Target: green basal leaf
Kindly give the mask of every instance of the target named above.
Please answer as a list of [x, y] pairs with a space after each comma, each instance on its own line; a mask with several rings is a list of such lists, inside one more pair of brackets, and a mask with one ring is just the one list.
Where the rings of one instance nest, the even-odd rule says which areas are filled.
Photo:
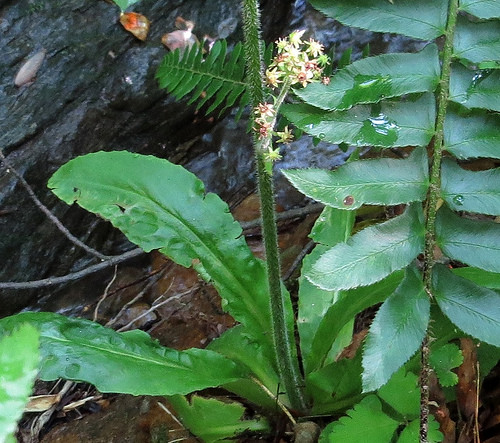
[[345, 242], [350, 237], [354, 224], [356, 214], [352, 211], [341, 210], [326, 206], [316, 221], [309, 236], [311, 238], [317, 243], [320, 243], [324, 245], [333, 246], [340, 242]]
[[446, 255], [451, 258], [474, 267], [497, 273], [500, 272], [500, 224], [488, 221], [475, 220], [463, 218], [456, 215], [448, 209], [444, 207], [438, 211], [436, 222], [436, 230], [437, 242], [439, 246]]
[[474, 172], [463, 169], [450, 159], [444, 159], [442, 166], [441, 196], [446, 202], [450, 208], [456, 211], [464, 211], [473, 212], [491, 215], [500, 215], [500, 168], [486, 170], [484, 171]]
[[333, 171], [321, 169], [281, 170], [286, 178], [300, 191], [309, 197], [334, 208], [354, 210], [365, 204], [376, 205], [391, 205], [425, 200], [428, 186], [428, 163], [426, 151], [417, 147], [408, 158], [403, 160], [386, 158], [352, 162], [346, 164]]
[[498, 98], [500, 95], [500, 70], [487, 69], [474, 71], [467, 68], [460, 64], [454, 64], [452, 68], [452, 73], [450, 79], [450, 100], [460, 104], [470, 109], [475, 108], [481, 108], [500, 112], [500, 104]]
[[418, 418], [420, 413], [420, 391], [418, 381], [418, 376], [413, 373], [408, 371], [405, 367], [401, 367], [397, 372], [393, 374], [388, 383], [381, 387], [378, 392], [378, 396], [388, 404], [396, 411], [407, 420]]
[[344, 293], [342, 297], [333, 305], [328, 310], [322, 319], [317, 329], [313, 342], [310, 355], [307, 356], [310, 371], [316, 370], [328, 363], [326, 359], [332, 345], [343, 327], [360, 312], [367, 308], [383, 301], [397, 288], [403, 277], [403, 271], [397, 271], [381, 281], [369, 286], [349, 290]]
[[426, 332], [430, 316], [430, 301], [424, 289], [421, 276], [415, 266], [407, 268], [405, 277], [394, 293], [387, 298], [378, 311], [373, 321], [365, 343], [363, 355], [363, 390], [366, 392], [378, 389], [385, 384], [396, 371], [407, 362], [412, 355], [419, 349]]
[[479, 18], [484, 19], [500, 18], [500, 3], [496, 0], [460, 0], [460, 10], [466, 12]]
[[459, 159], [465, 159], [483, 157], [500, 158], [500, 119], [497, 115], [462, 117], [451, 112], [447, 112], [444, 131], [444, 137], [445, 148]]
[[485, 287], [489, 289], [500, 290], [500, 273], [496, 273], [485, 271], [481, 269], [470, 267], [463, 267], [451, 270], [454, 274], [467, 279], [481, 286]]
[[463, 363], [463, 355], [459, 347], [453, 343], [449, 343], [437, 348], [431, 348], [430, 359], [430, 364], [434, 370], [439, 380], [440, 385], [444, 387], [448, 387], [456, 385], [458, 381], [458, 377], [456, 373], [451, 371]]
[[254, 257], [241, 233], [241, 227], [232, 217], [226, 204], [216, 195], [211, 193], [205, 194], [203, 183], [187, 170], [162, 159], [121, 151], [117, 152], [99, 152], [76, 158], [63, 166], [52, 176], [48, 185], [57, 196], [69, 204], [76, 202], [84, 208], [110, 221], [126, 235], [128, 239], [146, 251], [157, 249], [180, 265], [187, 267], [193, 266], [203, 276], [209, 276], [223, 300], [223, 306], [237, 321], [246, 326], [249, 334], [262, 343], [267, 343], [271, 350], [271, 326], [266, 271], [263, 263]]
[[362, 388], [361, 375], [362, 371], [361, 360], [361, 352], [358, 352], [352, 359], [344, 358], [334, 362], [326, 366], [321, 369], [306, 376], [306, 387], [313, 401], [311, 414], [330, 414], [335, 411], [344, 411], [352, 406], [362, 398]]
[[347, 416], [343, 417], [327, 426], [320, 435], [319, 443], [325, 443], [330, 442], [334, 443], [339, 442], [349, 443], [370, 442], [391, 442], [395, 432], [400, 423], [387, 415], [382, 410], [382, 405], [379, 399], [374, 395], [369, 395], [362, 400], [352, 409], [347, 412]]
[[412, 0], [399, 0], [392, 2], [373, 0], [358, 0], [354, 3], [349, 0], [310, 0], [311, 5], [326, 15], [346, 25], [378, 32], [387, 32], [401, 34], [418, 39], [427, 40], [434, 39], [444, 34], [447, 20], [447, 12], [448, 2], [444, 0], [423, 0], [418, 3], [418, 9]]
[[454, 46], [454, 56], [458, 58], [475, 64], [479, 69], [500, 67], [500, 40], [498, 37], [500, 34], [500, 22], [494, 20], [485, 22], [475, 23], [468, 20], [464, 17], [459, 16], [453, 42]]
[[[300, 337], [300, 346], [303, 364], [305, 372], [309, 372], [309, 359], [313, 354], [311, 350], [312, 341], [321, 320], [329, 307], [341, 297], [342, 293], [335, 291], [325, 291], [311, 284], [304, 276], [313, 263], [326, 249], [326, 245], [331, 246], [347, 240], [351, 234], [355, 219], [355, 213], [351, 211], [346, 211], [325, 207], [312, 228], [310, 236], [315, 241], [322, 244], [316, 246], [312, 253], [304, 258], [302, 268], [302, 273], [299, 282], [297, 329]], [[353, 320], [346, 324], [337, 336], [329, 351], [336, 355], [352, 341]]]
[[231, 401], [222, 401], [215, 398], [206, 398], [196, 395], [190, 396], [189, 402], [184, 396], [176, 395], [168, 399], [178, 414], [185, 426], [205, 443], [211, 443], [223, 441], [232, 440], [244, 433], [267, 433], [272, 431], [268, 421], [261, 417], [250, 420], [244, 419], [246, 412], [245, 407], [239, 403]]
[[163, 347], [141, 330], [136, 330], [120, 333], [87, 320], [70, 318], [51, 313], [22, 313], [0, 320], [0, 336], [11, 331], [20, 324], [27, 322], [39, 329], [42, 360], [40, 376], [41, 380], [53, 380], [60, 378], [89, 382], [96, 386], [102, 392], [114, 392], [138, 395], [163, 395], [184, 394], [208, 387], [213, 387], [236, 380], [246, 376], [246, 371], [227, 358], [212, 351], [201, 349], [190, 349], [182, 352]]
[[366, 286], [381, 280], [393, 272], [407, 266], [423, 249], [424, 237], [423, 214], [421, 204], [413, 204], [407, 208], [403, 215], [394, 218], [386, 222], [367, 228], [353, 236], [345, 243], [338, 244], [324, 254], [313, 266], [311, 270], [306, 276], [312, 283], [326, 290], [350, 289], [360, 286]]
[[496, 292], [482, 287], [455, 275], [442, 265], [436, 265], [433, 269], [433, 293], [438, 304], [443, 313], [459, 328], [466, 333], [480, 340], [500, 348], [500, 295]]
[[423, 94], [420, 98], [414, 101], [383, 101], [375, 112], [371, 105], [359, 105], [345, 111], [327, 111], [305, 104], [286, 104], [282, 106], [281, 111], [289, 121], [305, 132], [324, 141], [337, 144], [344, 142], [354, 146], [398, 147], [405, 146], [427, 146], [433, 134], [434, 129], [435, 109], [434, 98], [432, 94]]
[[[297, 328], [299, 333], [301, 353], [305, 372], [309, 373], [310, 360], [314, 353], [311, 348], [313, 339], [321, 320], [332, 305], [342, 297], [342, 293], [335, 291], [325, 291], [311, 284], [304, 276], [316, 260], [328, 247], [347, 240], [351, 234], [355, 219], [355, 212], [325, 207], [315, 223], [310, 235], [319, 244], [309, 255], [304, 258], [302, 268], [302, 274], [299, 280], [298, 309]], [[338, 333], [330, 348], [330, 352], [337, 354], [352, 341], [353, 320], [346, 323]]]
[[17, 426], [17, 422], [22, 416], [25, 405], [28, 401], [38, 369], [39, 357], [39, 335], [36, 329], [28, 323], [19, 323], [6, 334], [0, 335], [0, 442], [9, 441], [15, 442], [13, 435]]
[[325, 110], [344, 110], [358, 104], [375, 103], [383, 99], [419, 92], [434, 91], [438, 83], [440, 70], [437, 46], [431, 43], [420, 52], [415, 54], [387, 54], [361, 59], [342, 69], [333, 76], [329, 85], [325, 85], [321, 83], [313, 83], [304, 88], [294, 90], [295, 94], [307, 103]]
[[113, 2], [122, 10], [120, 11], [125, 11], [127, 8], [139, 2], [139, 0], [113, 0]]
[[[260, 344], [254, 341], [250, 340], [242, 325], [239, 325], [227, 330], [219, 337], [215, 339], [208, 345], [207, 349], [211, 350], [223, 355], [231, 360], [245, 365], [256, 378], [272, 392], [278, 392], [280, 382], [275, 365], [274, 359], [272, 360], [265, 354]], [[237, 381], [226, 384], [223, 387], [232, 392], [257, 404], [261, 407], [266, 407], [271, 410], [276, 406], [276, 402], [271, 398], [258, 386], [253, 381], [246, 379], [242, 379]], [[279, 397], [285, 404], [289, 404], [285, 393]]]
[[[403, 430], [398, 438], [397, 443], [414, 443], [419, 441], [420, 435], [420, 420], [417, 419], [410, 422]], [[427, 439], [428, 443], [437, 443], [443, 441], [443, 435], [440, 431], [440, 426], [433, 415], [429, 414], [428, 428], [428, 432]]]

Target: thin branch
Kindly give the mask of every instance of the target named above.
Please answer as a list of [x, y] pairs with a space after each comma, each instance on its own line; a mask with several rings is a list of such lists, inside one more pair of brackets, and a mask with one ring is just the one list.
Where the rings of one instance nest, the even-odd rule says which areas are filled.
[[31, 187], [24, 178], [12, 165], [6, 158], [0, 149], [0, 158], [4, 164], [8, 171], [12, 172], [19, 180], [21, 184], [25, 189], [34, 203], [47, 217], [70, 241], [90, 254], [102, 260], [106, 260], [110, 257], [103, 254], [90, 247], [71, 234], [67, 228], [62, 223], [38, 198]]
[[120, 255], [114, 256], [102, 262], [84, 269], [83, 270], [58, 277], [51, 277], [44, 279], [26, 282], [0, 282], [0, 289], [38, 289], [44, 287], [65, 283], [77, 280], [94, 273], [136, 257], [146, 254], [141, 248], [136, 248]]
[[275, 401], [277, 405], [285, 414], [294, 426], [298, 423], [296, 421], [286, 406], [280, 401], [278, 397], [273, 394], [260, 380], [253, 376], [248, 377], [261, 388], [266, 394], [267, 395]]
[[107, 285], [103, 293], [103, 294], [96, 305], [94, 312], [93, 319], [94, 323], [95, 322], [97, 321], [98, 313], [100, 306], [105, 299], [107, 298], [109, 290], [114, 281], [116, 280], [118, 267], [115, 265], [113, 277]]
[[[20, 290], [37, 289], [75, 281], [87, 276], [141, 255], [146, 254], [142, 249], [137, 248], [120, 255], [110, 256], [107, 260], [79, 271], [62, 276], [24, 282], [0, 282], [0, 289], [11, 289]], [[276, 218], [280, 221], [303, 217], [309, 214], [321, 212], [323, 204], [312, 204], [302, 208], [292, 209], [278, 214]], [[247, 231], [260, 226], [260, 218], [247, 222], [241, 222], [242, 230]], [[149, 279], [149, 276], [144, 277]]]
[[133, 319], [127, 324], [121, 328], [117, 329], [117, 332], [122, 332], [131, 328], [134, 323], [160, 307], [168, 303], [183, 297], [183, 296], [188, 295], [193, 292], [193, 288], [190, 289], [178, 294], [172, 296], [160, 302], [157, 301], [165, 296], [166, 292], [171, 288], [169, 287], [166, 291], [155, 300], [150, 308], [137, 317]]
[[301, 251], [297, 256], [294, 261], [289, 268], [282, 278], [285, 282], [290, 278], [298, 267], [299, 267], [303, 260], [305, 256], [311, 252], [314, 247], [316, 243], [315, 242], [311, 240], [303, 247]]
[[[162, 275], [163, 274], [159, 273], [155, 277], [151, 279], [139, 293], [128, 302], [124, 304], [118, 313], [106, 323], [105, 327], [111, 327], [117, 322], [127, 309], [143, 297], [152, 286], [158, 282]], [[165, 270], [163, 268], [161, 271]], [[170, 284], [168, 290], [171, 286]]]

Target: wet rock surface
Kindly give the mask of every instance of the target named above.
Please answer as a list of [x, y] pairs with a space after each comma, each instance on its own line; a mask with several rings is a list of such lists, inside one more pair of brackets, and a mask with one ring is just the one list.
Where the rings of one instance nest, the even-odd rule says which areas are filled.
[[[135, 8], [152, 20], [150, 33], [146, 43], [135, 39], [118, 24], [119, 10], [115, 5], [104, 1], [83, 2], [74, 0], [44, 1], [21, 0], [14, 2], [7, 2], [0, 6], [0, 46], [4, 49], [0, 65], [0, 148], [10, 163], [32, 186], [39, 199], [59, 217], [74, 235], [106, 254], [118, 253], [132, 247], [106, 223], [78, 208], [68, 206], [58, 201], [46, 188], [47, 179], [62, 164], [79, 155], [100, 150], [128, 150], [145, 154], [153, 154], [183, 164], [215, 148], [199, 138], [214, 126], [212, 120], [196, 117], [193, 109], [178, 103], [157, 87], [154, 74], [166, 51], [160, 41], [162, 34], [174, 30], [175, 17], [182, 16], [196, 22], [195, 32], [201, 37], [205, 34], [215, 37], [222, 31], [231, 43], [241, 39], [241, 31], [239, 9], [233, 1], [206, 2], [202, 0], [178, 1], [174, 0], [142, 1]], [[94, 260], [68, 242], [35, 206], [12, 173], [2, 167], [0, 174], [0, 281], [26, 281], [64, 274], [81, 268]], [[54, 290], [20, 291], [2, 290], [0, 296], [1, 315], [10, 314]], [[265, 3], [263, 15], [266, 39], [274, 39], [281, 29], [276, 25], [291, 7], [288, 1]], [[18, 88], [13, 84], [16, 74], [26, 60], [43, 49], [47, 53], [33, 81]], [[251, 162], [251, 154], [242, 159], [246, 178]], [[220, 27], [223, 22], [231, 26]]]

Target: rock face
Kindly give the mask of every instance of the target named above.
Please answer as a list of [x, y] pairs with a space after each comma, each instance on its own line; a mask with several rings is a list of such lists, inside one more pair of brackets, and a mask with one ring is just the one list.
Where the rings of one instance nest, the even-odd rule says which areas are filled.
[[[113, 254], [131, 246], [106, 223], [76, 207], [69, 207], [55, 198], [46, 188], [47, 179], [62, 164], [79, 155], [100, 150], [127, 150], [160, 156], [182, 164], [205, 153], [205, 144], [188, 141], [203, 140], [200, 136], [214, 126], [210, 120], [196, 117], [192, 109], [176, 102], [157, 87], [154, 75], [157, 67], [166, 52], [160, 41], [163, 34], [174, 30], [175, 17], [182, 16], [196, 23], [195, 34], [216, 37], [223, 32], [230, 42], [241, 40], [241, 18], [235, 0], [142, 0], [133, 9], [147, 16], [152, 22], [147, 42], [140, 42], [119, 25], [119, 8], [105, 1], [57, 0], [18, 0], [4, 2], [0, 7], [0, 46], [3, 52], [0, 62], [0, 147], [9, 162], [30, 184], [40, 200], [59, 217], [74, 235], [106, 254]], [[80, 268], [94, 259], [68, 242], [35, 206], [15, 176], [2, 165], [0, 171], [0, 281], [25, 281], [63, 274]], [[281, 31], [291, 2], [268, 1], [263, 4], [264, 29], [268, 40], [274, 39]], [[12, 313], [46, 294], [52, 290], [22, 291], [0, 290], [0, 317]], [[32, 83], [18, 87], [13, 83], [17, 73], [27, 59], [45, 50], [45, 55]]]

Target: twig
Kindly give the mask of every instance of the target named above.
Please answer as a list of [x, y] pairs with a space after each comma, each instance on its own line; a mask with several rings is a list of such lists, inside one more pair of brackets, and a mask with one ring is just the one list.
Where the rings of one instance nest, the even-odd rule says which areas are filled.
[[184, 426], [177, 418], [165, 405], [158, 401], [157, 403], [160, 408], [164, 410], [171, 418], [185, 430], [187, 429]]
[[102, 399], [102, 395], [93, 395], [95, 396], [90, 396], [77, 401], [72, 402], [64, 406], [62, 409], [63, 412], [68, 412], [77, 408], [84, 405], [86, 403], [90, 401], [94, 401]]
[[283, 281], [287, 281], [298, 267], [301, 263], [306, 255], [313, 249], [316, 243], [315, 242], [311, 240], [306, 244], [296, 258], [287, 271], [282, 277]]
[[285, 414], [293, 425], [295, 426], [297, 423], [293, 416], [291, 414], [286, 406], [280, 401], [278, 397], [273, 394], [261, 381], [256, 378], [252, 376], [248, 377], [255, 383], [271, 398], [275, 401], [278, 406]]
[[171, 296], [162, 302], [156, 303], [159, 299], [163, 298], [170, 288], [169, 288], [154, 301], [152, 306], [147, 310], [137, 317], [133, 319], [127, 324], [121, 328], [117, 329], [117, 332], [122, 332], [129, 329], [135, 322], [162, 306], [168, 303], [178, 299], [186, 295], [190, 294], [193, 290], [192, 288], [181, 293]]
[[24, 282], [0, 282], [0, 289], [35, 289], [69, 282], [77, 280], [89, 275], [125, 261], [139, 256], [146, 253], [140, 248], [136, 248], [120, 255], [114, 256], [102, 262], [84, 269], [83, 270], [58, 277], [51, 277], [39, 280]]
[[[118, 321], [120, 317], [126, 310], [129, 307], [135, 303], [144, 296], [149, 289], [158, 281], [161, 276], [161, 274], [152, 279], [151, 279], [141, 291], [131, 300], [124, 305], [122, 307], [118, 313], [106, 323], [105, 327], [111, 327]], [[170, 289], [171, 285], [167, 288]]]
[[480, 443], [479, 422], [479, 406], [480, 384], [480, 365], [479, 361], [476, 361], [476, 400], [475, 404], [474, 425], [474, 443]]
[[103, 293], [103, 294], [96, 305], [94, 312], [93, 319], [94, 322], [97, 321], [98, 313], [100, 306], [102, 303], [107, 297], [108, 296], [108, 292], [111, 286], [116, 279], [117, 275], [117, 269], [118, 269], [117, 265], [115, 265], [113, 277], [107, 285]]
[[[45, 424], [49, 422], [52, 416], [56, 410], [59, 404], [59, 401], [46, 411], [37, 418], [32, 424], [31, 429], [31, 438], [36, 437], [37, 439], [41, 431]], [[61, 389], [58, 394], [59, 398], [62, 399], [66, 393], [72, 389], [77, 383], [70, 381], [66, 381]]]
[[[17, 290], [28, 289], [35, 289], [52, 286], [77, 280], [99, 271], [139, 256], [146, 253], [141, 249], [137, 248], [123, 254], [109, 257], [102, 262], [79, 271], [62, 276], [24, 282], [0, 282], [0, 289], [13, 289]], [[302, 208], [292, 209], [278, 214], [276, 218], [280, 221], [303, 217], [310, 214], [319, 212], [323, 209], [323, 204], [312, 204]], [[241, 222], [242, 229], [246, 231], [260, 226], [260, 218], [247, 222]]]
[[109, 256], [102, 254], [84, 243], [74, 236], [69, 231], [61, 222], [37, 197], [31, 187], [24, 178], [12, 165], [6, 158], [2, 151], [0, 149], [0, 158], [9, 172], [9, 169], [19, 180], [21, 184], [25, 189], [34, 203], [48, 218], [70, 241], [90, 254], [102, 260], [107, 260]]
[[[291, 209], [283, 212], [277, 213], [276, 217], [277, 221], [283, 221], [292, 219], [297, 218], [301, 218], [306, 216], [310, 214], [317, 213], [321, 212], [324, 207], [324, 205], [320, 203], [314, 203], [301, 208]], [[259, 227], [261, 227], [261, 217], [247, 222], [240, 222], [243, 231], [245, 231]]]

